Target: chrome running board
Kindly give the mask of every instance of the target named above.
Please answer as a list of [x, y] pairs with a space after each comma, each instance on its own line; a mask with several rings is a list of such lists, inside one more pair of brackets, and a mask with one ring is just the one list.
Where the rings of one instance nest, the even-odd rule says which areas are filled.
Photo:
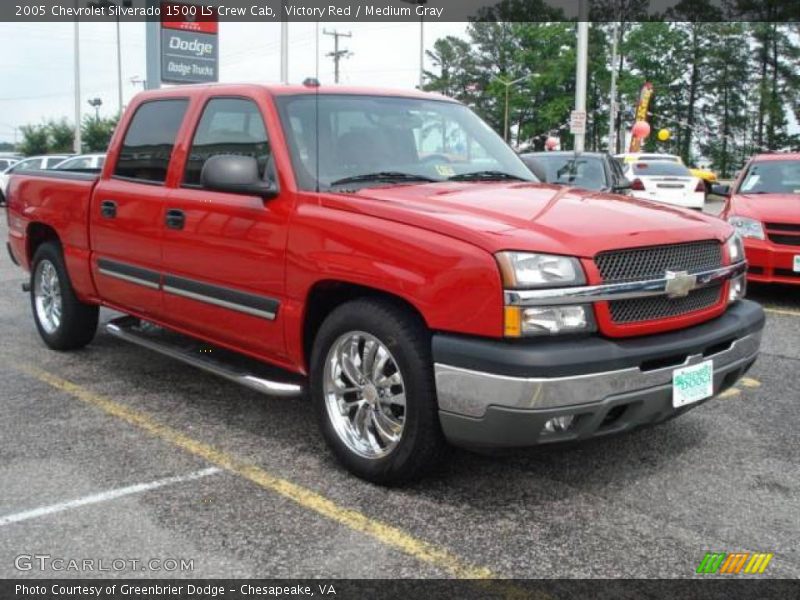
[[302, 377], [282, 370], [242, 355], [165, 329], [130, 316], [125, 316], [109, 321], [106, 325], [106, 331], [113, 336], [123, 340], [149, 349], [267, 395], [279, 397], [293, 397], [302, 396], [304, 389]]

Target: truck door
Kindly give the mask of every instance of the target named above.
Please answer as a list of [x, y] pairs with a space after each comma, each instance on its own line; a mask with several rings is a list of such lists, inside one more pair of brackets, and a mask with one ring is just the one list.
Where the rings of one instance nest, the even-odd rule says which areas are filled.
[[167, 322], [196, 332], [206, 337], [280, 361], [285, 354], [282, 319], [285, 252], [288, 223], [292, 205], [292, 195], [284, 192], [269, 200], [254, 196], [207, 190], [201, 187], [201, 170], [206, 160], [213, 155], [230, 154], [251, 156], [257, 159], [261, 175], [268, 178], [272, 172], [270, 144], [262, 109], [254, 99], [242, 97], [212, 97], [205, 102], [192, 137], [185, 166], [178, 185], [171, 191], [165, 210], [166, 219], [163, 225], [164, 318]]
[[92, 202], [90, 221], [91, 246], [93, 250], [92, 268], [97, 288], [101, 297], [109, 303], [143, 316], [158, 316], [161, 312], [162, 296], [160, 291], [161, 243], [163, 232], [163, 210], [166, 192], [165, 182], [174, 144], [188, 106], [187, 99], [164, 99], [144, 102], [136, 109], [125, 134], [110, 176], [104, 175], [96, 186]]

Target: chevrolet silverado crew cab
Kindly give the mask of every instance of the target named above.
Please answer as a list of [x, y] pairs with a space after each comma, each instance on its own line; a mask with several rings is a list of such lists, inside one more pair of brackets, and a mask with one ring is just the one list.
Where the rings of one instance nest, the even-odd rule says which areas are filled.
[[685, 210], [612, 194], [540, 183], [499, 136], [465, 106], [436, 94], [309, 86], [218, 85], [182, 87], [140, 93], [130, 105], [115, 133], [101, 174], [60, 171], [13, 174], [8, 194], [9, 249], [14, 260], [31, 273], [29, 288], [34, 320], [44, 342], [55, 351], [78, 349], [93, 340], [101, 305], [125, 314], [106, 323], [107, 332], [278, 397], [309, 393], [324, 438], [338, 459], [355, 474], [372, 481], [391, 482], [415, 476], [440, 461], [447, 442], [470, 447], [524, 446], [600, 437], [665, 420], [691, 409], [734, 383], [756, 360], [765, 316], [758, 305], [744, 299], [746, 265], [741, 241], [727, 222]]

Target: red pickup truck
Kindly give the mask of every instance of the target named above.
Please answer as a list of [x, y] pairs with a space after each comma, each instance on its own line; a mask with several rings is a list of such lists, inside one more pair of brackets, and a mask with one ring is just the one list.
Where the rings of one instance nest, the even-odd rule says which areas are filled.
[[308, 391], [325, 440], [344, 465], [361, 477], [384, 483], [409, 478], [440, 462], [447, 441], [462, 446], [520, 446], [595, 438], [662, 421], [688, 410], [730, 386], [756, 361], [764, 319], [762, 308], [744, 297], [746, 264], [741, 243], [729, 223], [697, 213], [617, 195], [539, 183], [509, 147], [467, 107], [443, 97], [421, 93], [309, 86], [213, 85], [144, 92], [135, 98], [115, 132], [102, 173], [17, 173], [11, 179], [8, 210], [10, 254], [31, 274], [29, 289], [35, 323], [46, 345], [57, 350], [74, 350], [93, 340], [101, 305], [126, 314], [107, 323], [107, 332], [267, 393], [288, 396]]

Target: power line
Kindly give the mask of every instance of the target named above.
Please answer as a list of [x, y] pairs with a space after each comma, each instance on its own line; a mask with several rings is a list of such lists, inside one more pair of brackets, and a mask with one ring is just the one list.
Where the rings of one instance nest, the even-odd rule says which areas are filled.
[[322, 34], [334, 37], [334, 51], [325, 55], [333, 58], [334, 63], [335, 83], [339, 83], [339, 76], [340, 72], [339, 65], [341, 59], [351, 57], [353, 53], [346, 49], [339, 50], [339, 38], [341, 37], [352, 38], [352, 32], [345, 33], [341, 33], [337, 30], [329, 31], [325, 28]]

